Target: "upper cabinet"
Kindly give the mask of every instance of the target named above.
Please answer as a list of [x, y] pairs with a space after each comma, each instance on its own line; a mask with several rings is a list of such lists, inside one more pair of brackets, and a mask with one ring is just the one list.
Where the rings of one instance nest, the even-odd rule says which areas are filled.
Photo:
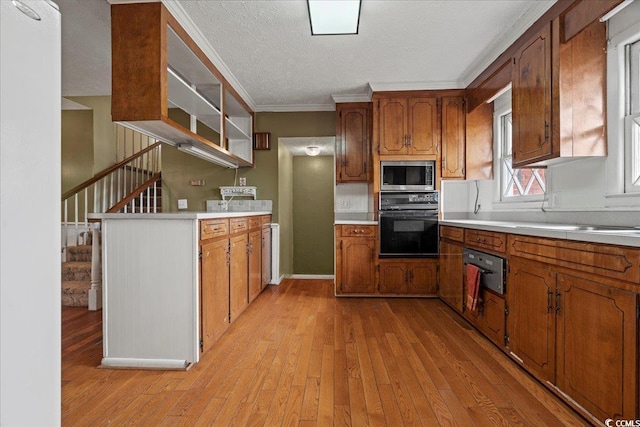
[[564, 17], [560, 15], [519, 46], [513, 58], [513, 167], [532, 167], [549, 165], [567, 158], [572, 159], [579, 157], [606, 156], [606, 25], [596, 20], [569, 40], [563, 40]]
[[443, 179], [460, 178], [465, 178], [465, 116], [464, 99], [461, 95], [454, 97], [442, 97], [442, 152], [441, 157], [442, 169], [441, 176]]
[[372, 116], [371, 103], [338, 103], [336, 109], [336, 182], [340, 183], [361, 182], [369, 182], [371, 177], [371, 148]]
[[403, 96], [389, 96], [374, 94], [374, 101], [376, 105], [375, 120], [378, 124], [377, 145], [380, 155], [436, 155], [439, 149], [440, 139], [440, 122], [439, 101], [438, 97], [428, 97], [407, 95]]
[[111, 5], [112, 39], [112, 119], [192, 154], [228, 167], [252, 166], [253, 160], [252, 142], [253, 124], [253, 112], [169, 12], [161, 2], [151, 3], [117, 4]]

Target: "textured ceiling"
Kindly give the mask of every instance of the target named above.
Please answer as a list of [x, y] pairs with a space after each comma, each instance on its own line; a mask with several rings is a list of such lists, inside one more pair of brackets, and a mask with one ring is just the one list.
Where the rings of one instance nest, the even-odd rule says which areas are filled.
[[[165, 2], [183, 24], [200, 44], [229, 79], [236, 84], [248, 103], [258, 111], [332, 109], [332, 95], [368, 95], [370, 85], [375, 89], [428, 89], [464, 87], [474, 78], [554, 2], [550, 0], [489, 0], [407, 1], [363, 0], [358, 35], [326, 36], [311, 36], [305, 0], [239, 1], [184, 1], [170, 0]], [[63, 95], [97, 95], [110, 93], [110, 72], [109, 5], [106, 0], [58, 0], [63, 15]]]

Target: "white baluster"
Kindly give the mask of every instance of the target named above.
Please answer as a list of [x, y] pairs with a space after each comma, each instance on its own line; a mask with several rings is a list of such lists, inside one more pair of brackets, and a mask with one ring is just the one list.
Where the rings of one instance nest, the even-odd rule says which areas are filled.
[[102, 288], [101, 284], [102, 280], [102, 270], [101, 249], [100, 251], [101, 242], [100, 223], [95, 223], [91, 229], [92, 241], [91, 281], [91, 286], [88, 295], [88, 309], [92, 311], [98, 310], [102, 308]]

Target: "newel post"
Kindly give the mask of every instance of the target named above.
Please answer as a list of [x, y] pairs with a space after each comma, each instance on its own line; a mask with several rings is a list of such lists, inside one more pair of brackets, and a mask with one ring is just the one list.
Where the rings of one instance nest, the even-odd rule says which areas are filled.
[[91, 283], [91, 288], [89, 289], [88, 300], [88, 309], [92, 311], [98, 310], [102, 308], [102, 270], [101, 247], [101, 241], [100, 222], [96, 222], [91, 229], [92, 243], [92, 248]]

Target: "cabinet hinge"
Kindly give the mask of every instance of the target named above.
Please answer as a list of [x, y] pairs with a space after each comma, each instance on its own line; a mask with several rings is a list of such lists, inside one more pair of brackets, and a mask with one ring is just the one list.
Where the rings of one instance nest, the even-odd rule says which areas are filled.
[[199, 342], [200, 351], [202, 352], [204, 347], [203, 339], [201, 338]]
[[379, 292], [381, 291], [381, 287], [379, 283], [377, 286], [378, 293]]
[[343, 247], [343, 242], [341, 239], [340, 244], [340, 248], [342, 251]]
[[201, 258], [202, 260], [203, 254], [202, 249], [200, 249], [199, 252], [198, 256], [200, 260]]
[[506, 333], [504, 335], [504, 345], [507, 346], [508, 346], [509, 342], [509, 335], [510, 334]]
[[505, 305], [505, 307], [504, 311], [505, 315], [508, 315], [509, 313], [509, 309], [507, 305]]
[[637, 319], [640, 319], [640, 305], [637, 305], [636, 308], [636, 315]]
[[546, 120], [545, 123], [545, 141], [549, 139], [549, 124]]
[[339, 112], [339, 116], [341, 119], [342, 115], [342, 111]]
[[516, 60], [514, 56], [513, 60], [513, 64], [516, 64]]

